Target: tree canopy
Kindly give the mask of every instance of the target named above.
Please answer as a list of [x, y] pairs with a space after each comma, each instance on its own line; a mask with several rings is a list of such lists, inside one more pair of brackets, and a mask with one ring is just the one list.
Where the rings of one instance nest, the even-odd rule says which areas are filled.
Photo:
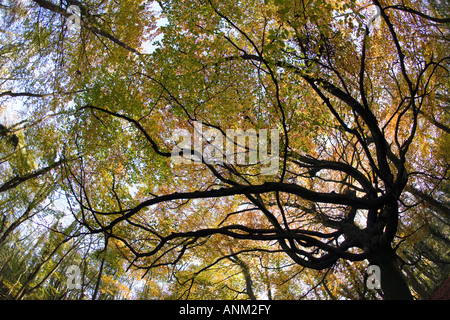
[[[412, 299], [429, 299], [450, 274], [449, 227], [450, 218], [449, 149], [449, 6], [446, 1], [284, 0], [81, 1], [26, 0], [0, 3], [1, 77], [0, 170], [0, 297], [7, 299]], [[368, 287], [368, 264], [380, 267], [380, 287]], [[68, 267], [77, 266], [80, 287], [68, 286]]]

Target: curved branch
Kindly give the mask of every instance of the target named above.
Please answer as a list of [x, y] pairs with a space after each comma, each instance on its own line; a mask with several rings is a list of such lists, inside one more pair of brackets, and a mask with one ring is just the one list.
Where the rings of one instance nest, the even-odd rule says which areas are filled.
[[393, 9], [402, 11], [414, 14], [431, 21], [439, 23], [450, 23], [450, 18], [441, 18], [433, 17], [413, 9], [407, 6], [403, 5], [391, 5], [393, 6], [388, 6], [383, 9]]
[[26, 174], [22, 176], [17, 176], [8, 180], [0, 186], [0, 192], [4, 192], [11, 189], [16, 187], [20, 184], [27, 181], [38, 177], [45, 174], [58, 167], [65, 163], [68, 159], [62, 159], [48, 166], [34, 171], [30, 173]]
[[121, 217], [117, 218], [105, 227], [96, 230], [96, 233], [102, 232], [112, 228], [122, 221], [132, 216], [144, 208], [160, 203], [175, 200], [198, 199], [228, 197], [230, 196], [241, 195], [262, 194], [277, 191], [295, 195], [307, 200], [321, 203], [338, 204], [345, 205], [360, 209], [369, 209], [382, 207], [386, 200], [386, 196], [382, 196], [375, 198], [360, 198], [355, 196], [339, 194], [332, 192], [330, 193], [316, 192], [304, 187], [293, 184], [274, 182], [267, 182], [260, 185], [241, 185], [204, 191], [199, 191], [180, 193], [177, 192], [153, 198], [142, 202], [134, 208], [122, 211], [104, 213], [95, 211], [87, 207], [85, 208], [96, 214], [113, 215], [121, 214]]
[[151, 137], [138, 121], [122, 114], [115, 112], [102, 108], [89, 105], [80, 108], [79, 110], [88, 109], [101, 111], [108, 114], [125, 120], [131, 123], [142, 133], [143, 133], [148, 142], [150, 143], [154, 151], [158, 154], [165, 157], [169, 157], [171, 156], [171, 152], [167, 152], [161, 151], [157, 144]]

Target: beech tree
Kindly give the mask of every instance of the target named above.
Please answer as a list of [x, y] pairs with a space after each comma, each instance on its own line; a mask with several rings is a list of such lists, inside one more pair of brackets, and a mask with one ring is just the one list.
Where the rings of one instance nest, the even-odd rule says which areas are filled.
[[[409, 1], [315, 1], [247, 0], [238, 2], [206, 0], [158, 1], [159, 12], [149, 9], [146, 2], [69, 1], [60, 3], [36, 0], [29, 10], [38, 10], [43, 17], [28, 22], [42, 29], [34, 39], [46, 38], [42, 53], [51, 61], [51, 46], [59, 47], [57, 75], [31, 87], [39, 92], [20, 92], [11, 87], [1, 95], [12, 98], [41, 99], [34, 109], [37, 114], [63, 120], [46, 127], [52, 139], [45, 146], [59, 156], [41, 167], [60, 171], [60, 191], [64, 192], [74, 220], [82, 227], [78, 235], [103, 235], [128, 263], [128, 268], [159, 279], [168, 275], [174, 280], [171, 292], [187, 299], [200, 293], [203, 287], [231, 278], [213, 298], [228, 298], [226, 291], [253, 299], [262, 291], [269, 297], [298, 298], [298, 293], [272, 289], [274, 278], [302, 279], [297, 286], [322, 285], [325, 297], [336, 298], [340, 293], [329, 288], [339, 277], [329, 270], [337, 270], [349, 279], [339, 285], [356, 287], [353, 299], [366, 297], [367, 264], [380, 266], [381, 296], [386, 299], [412, 299], [421, 288], [413, 285], [416, 270], [404, 269], [405, 260], [413, 257], [410, 240], [428, 221], [425, 213], [417, 216], [418, 202], [425, 202], [444, 224], [439, 227], [444, 235], [448, 226], [448, 194], [442, 186], [448, 179], [448, 87], [448, 19], [444, 2], [434, 1], [422, 5]], [[74, 34], [52, 35], [52, 30], [66, 30], [69, 4], [80, 7], [80, 30]], [[201, 136], [200, 144], [180, 145], [180, 131], [191, 140]], [[279, 165], [269, 173], [264, 152]], [[280, 139], [265, 133], [275, 129]], [[264, 144], [252, 145], [251, 141], [268, 141]], [[447, 270], [444, 253], [442, 270]], [[232, 145], [232, 154], [223, 148]], [[30, 173], [22, 177], [37, 178]]]

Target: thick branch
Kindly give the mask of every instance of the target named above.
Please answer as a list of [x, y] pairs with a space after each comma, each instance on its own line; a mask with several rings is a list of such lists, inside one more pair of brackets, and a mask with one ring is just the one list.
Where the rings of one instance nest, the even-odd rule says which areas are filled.
[[7, 181], [2, 185], [0, 187], [0, 192], [4, 192], [13, 188], [14, 188], [20, 184], [31, 179], [33, 179], [45, 174], [53, 169], [58, 167], [63, 164], [66, 160], [67, 159], [62, 159], [49, 166], [36, 170], [23, 176], [17, 176]]
[[402, 11], [414, 14], [431, 21], [439, 23], [450, 23], [450, 18], [441, 18], [433, 17], [413, 9], [407, 6], [403, 5], [392, 5], [394, 6], [389, 6], [385, 7], [385, 11], [387, 9], [393, 9]]

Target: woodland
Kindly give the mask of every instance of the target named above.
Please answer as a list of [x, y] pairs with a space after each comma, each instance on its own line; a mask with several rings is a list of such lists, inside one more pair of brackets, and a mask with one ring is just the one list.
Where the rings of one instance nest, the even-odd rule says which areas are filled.
[[[0, 13], [0, 300], [417, 300], [448, 299], [450, 268], [450, 80], [450, 3], [446, 0], [160, 0], [1, 0]], [[279, 165], [273, 174], [263, 174], [265, 160], [250, 161], [251, 146], [231, 139], [237, 154], [215, 151], [216, 161], [209, 161], [191, 145], [182, 147], [183, 163], [174, 162], [175, 132], [195, 133], [195, 123], [224, 135], [230, 129], [261, 134], [267, 130], [277, 130], [279, 141], [268, 138], [266, 148]], [[211, 136], [204, 136], [202, 148], [216, 146]], [[374, 283], [368, 266], [377, 266], [380, 272]], [[228, 161], [239, 153], [246, 162]]]

